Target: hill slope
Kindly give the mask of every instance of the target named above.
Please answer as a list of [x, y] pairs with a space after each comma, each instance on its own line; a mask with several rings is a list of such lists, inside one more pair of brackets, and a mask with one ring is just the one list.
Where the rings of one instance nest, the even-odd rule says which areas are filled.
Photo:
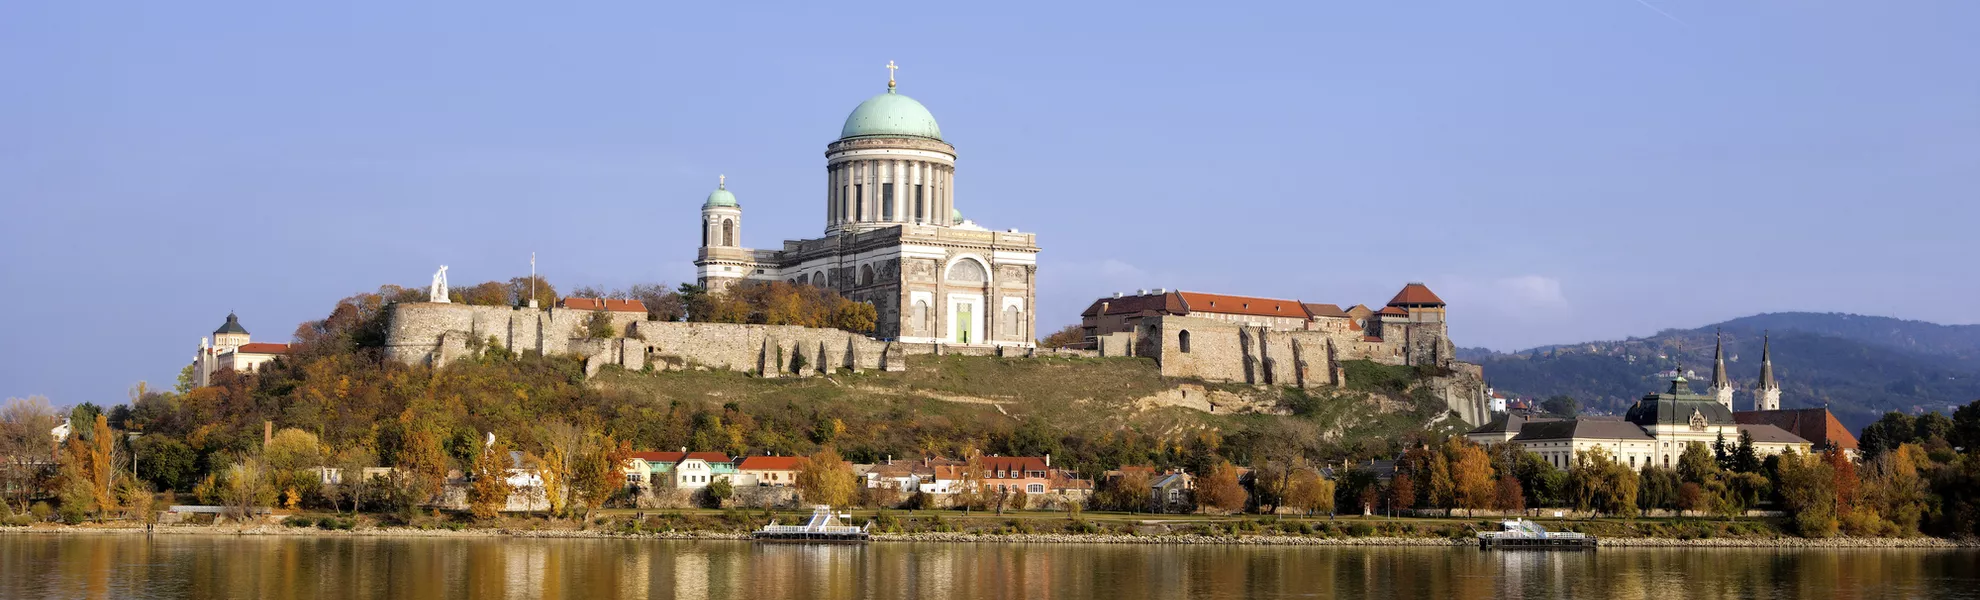
[[1736, 385], [1735, 408], [1749, 409], [1758, 374], [1762, 331], [1772, 330], [1776, 376], [1783, 388], [1783, 408], [1829, 406], [1847, 426], [1857, 430], [1885, 411], [1949, 410], [1946, 405], [1965, 403], [1980, 397], [1980, 326], [1950, 326], [1888, 318], [1830, 313], [1776, 313], [1745, 317], [1694, 329], [1665, 331], [1647, 338], [1552, 346], [1512, 353], [1466, 352], [1470, 359], [1484, 365], [1486, 375], [1498, 389], [1517, 394], [1540, 396], [1566, 393], [1594, 410], [1619, 413], [1638, 397], [1666, 386], [1666, 373], [1681, 363], [1699, 392], [1709, 385], [1715, 327], [1724, 330], [1729, 373]]

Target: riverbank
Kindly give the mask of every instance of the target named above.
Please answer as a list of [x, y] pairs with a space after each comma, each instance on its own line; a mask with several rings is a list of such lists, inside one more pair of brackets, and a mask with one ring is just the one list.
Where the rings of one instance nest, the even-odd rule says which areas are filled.
[[[1324, 546], [1459, 547], [1476, 546], [1475, 538], [1425, 537], [1282, 535], [1123, 534], [918, 532], [920, 533], [874, 533], [872, 541], [894, 543], [1084, 544]], [[650, 540], [703, 540], [742, 541], [750, 539], [747, 533], [724, 531], [679, 531], [633, 532], [592, 529], [535, 529], [469, 528], [457, 530], [404, 527], [369, 527], [347, 530], [324, 530], [265, 524], [245, 527], [227, 525], [155, 526], [150, 534], [170, 536], [262, 536], [323, 538], [346, 537], [457, 538], [485, 537]], [[1895, 538], [1823, 538], [1767, 537], [1693, 539], [1616, 537], [1600, 539], [1601, 547], [1792, 548], [1980, 548], [1980, 540], [1955, 540], [1927, 537]], [[0, 528], [0, 534], [30, 535], [37, 534], [139, 536], [147, 533], [143, 527], [86, 525], [43, 525]]]

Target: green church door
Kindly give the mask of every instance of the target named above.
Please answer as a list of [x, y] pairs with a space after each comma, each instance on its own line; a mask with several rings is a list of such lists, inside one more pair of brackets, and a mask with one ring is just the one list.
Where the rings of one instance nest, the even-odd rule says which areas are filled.
[[957, 306], [957, 339], [959, 343], [966, 344], [970, 343], [972, 338], [971, 334], [972, 330], [973, 318], [972, 313], [973, 305], [964, 303]]

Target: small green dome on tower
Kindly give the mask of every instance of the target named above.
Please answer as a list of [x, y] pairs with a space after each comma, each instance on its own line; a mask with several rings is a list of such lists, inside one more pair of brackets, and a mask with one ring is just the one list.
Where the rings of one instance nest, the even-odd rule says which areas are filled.
[[896, 68], [889, 62], [890, 75], [887, 92], [872, 97], [861, 103], [847, 118], [842, 128], [841, 139], [860, 137], [919, 137], [942, 141], [939, 127], [931, 113], [919, 102], [909, 97], [897, 93], [891, 70]]
[[719, 207], [738, 207], [739, 205], [734, 195], [725, 188], [725, 175], [718, 178], [718, 189], [710, 193], [703, 206], [703, 209]]
[[954, 224], [960, 223], [964, 221], [964, 217], [960, 210], [952, 207], [950, 218], [951, 223]]

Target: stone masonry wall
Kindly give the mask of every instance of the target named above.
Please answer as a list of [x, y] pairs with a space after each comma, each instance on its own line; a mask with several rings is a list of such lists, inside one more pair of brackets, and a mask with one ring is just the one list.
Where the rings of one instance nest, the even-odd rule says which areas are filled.
[[618, 336], [607, 339], [589, 338], [586, 324], [594, 312], [552, 308], [539, 310], [437, 303], [404, 303], [391, 306], [385, 356], [406, 364], [442, 365], [468, 355], [469, 340], [491, 341], [517, 351], [536, 351], [546, 355], [574, 355], [584, 357], [588, 374], [610, 363], [638, 371], [653, 361], [658, 369], [695, 365], [739, 371], [755, 371], [771, 376], [816, 374], [842, 368], [904, 370], [902, 346], [839, 330], [783, 326], [649, 321], [640, 313], [607, 313]]

